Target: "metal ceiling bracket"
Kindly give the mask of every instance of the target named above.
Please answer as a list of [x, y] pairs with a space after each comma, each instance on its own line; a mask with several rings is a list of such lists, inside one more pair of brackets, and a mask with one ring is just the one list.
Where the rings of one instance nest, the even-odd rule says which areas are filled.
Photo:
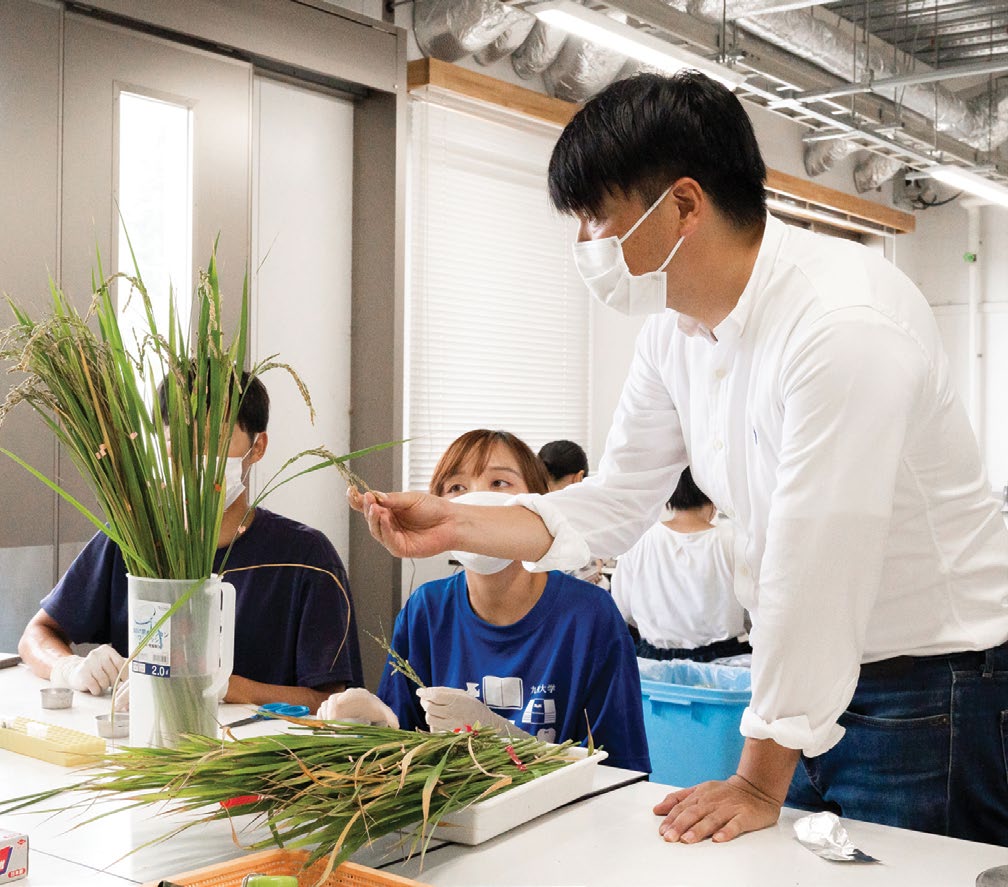
[[965, 77], [990, 74], [1008, 71], [1008, 61], [978, 63], [935, 69], [929, 71], [878, 79], [869, 78], [865, 81], [829, 90], [792, 96], [780, 102], [783, 107], [791, 103], [806, 104], [812, 102], [871, 92], [931, 82], [937, 82]]

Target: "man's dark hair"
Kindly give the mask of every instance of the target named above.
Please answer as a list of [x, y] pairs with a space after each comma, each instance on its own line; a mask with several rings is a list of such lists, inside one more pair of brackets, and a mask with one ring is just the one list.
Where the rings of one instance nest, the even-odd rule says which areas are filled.
[[641, 74], [613, 83], [588, 102], [565, 127], [554, 148], [549, 165], [549, 192], [552, 203], [560, 212], [597, 217], [607, 196], [636, 195], [648, 206], [672, 183], [683, 176], [695, 179], [717, 208], [739, 229], [761, 224], [765, 215], [765, 165], [749, 118], [736, 96], [720, 83], [696, 71], [684, 71], [671, 76]]
[[[240, 383], [242, 392], [237, 419], [237, 426], [250, 435], [254, 435], [266, 431], [269, 418], [269, 395], [264, 385], [258, 377], [251, 377], [248, 372], [242, 372]], [[168, 409], [168, 396], [164, 380], [158, 385], [158, 395], [160, 412], [163, 423], [167, 425], [169, 420]], [[190, 385], [194, 384], [195, 372], [191, 370], [189, 379]]]
[[693, 479], [690, 468], [686, 467], [681, 474], [677, 487], [668, 501], [669, 507], [677, 511], [694, 509], [713, 504], [704, 492], [698, 488]]
[[587, 477], [589, 465], [586, 453], [577, 443], [567, 440], [557, 440], [545, 444], [540, 450], [538, 454], [539, 459], [543, 462], [552, 479], [556, 481], [582, 470]]

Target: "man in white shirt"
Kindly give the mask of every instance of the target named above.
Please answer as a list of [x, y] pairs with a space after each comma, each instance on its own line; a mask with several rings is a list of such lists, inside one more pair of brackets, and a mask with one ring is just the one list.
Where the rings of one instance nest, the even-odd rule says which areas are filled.
[[1000, 714], [1008, 708], [1008, 533], [994, 500], [928, 304], [909, 280], [882, 257], [860, 246], [790, 228], [765, 214], [763, 161], [746, 114], [733, 94], [702, 75], [690, 72], [670, 78], [647, 74], [614, 84], [584, 106], [558, 139], [549, 170], [553, 204], [580, 220], [577, 263], [592, 294], [623, 310], [659, 311], [644, 324], [596, 478], [543, 497], [515, 497], [522, 508], [479, 509], [407, 493], [351, 495], [377, 539], [399, 556], [422, 556], [454, 548], [525, 560], [534, 570], [585, 562], [590, 551], [624, 551], [653, 523], [680, 470], [689, 462], [697, 482], [740, 529], [735, 555], [736, 593], [752, 617], [752, 700], [741, 721], [746, 743], [735, 776], [672, 793], [654, 811], [664, 817], [658, 831], [669, 841], [725, 840], [776, 822], [782, 802], [890, 824], [1000, 843], [1008, 841], [1008, 791]]

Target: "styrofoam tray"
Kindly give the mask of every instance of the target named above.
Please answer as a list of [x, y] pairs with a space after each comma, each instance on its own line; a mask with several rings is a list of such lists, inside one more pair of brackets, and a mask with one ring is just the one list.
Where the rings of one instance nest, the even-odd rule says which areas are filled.
[[470, 845], [479, 844], [561, 806], [579, 798], [591, 791], [595, 767], [609, 755], [602, 749], [589, 756], [586, 748], [569, 748], [569, 754], [579, 760], [523, 785], [502, 792], [443, 818], [433, 832], [433, 838]]

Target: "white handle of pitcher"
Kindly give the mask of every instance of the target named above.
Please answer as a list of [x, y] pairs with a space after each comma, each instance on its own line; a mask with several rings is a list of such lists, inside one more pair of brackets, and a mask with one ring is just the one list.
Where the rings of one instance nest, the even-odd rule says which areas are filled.
[[220, 585], [221, 606], [219, 667], [213, 682], [204, 692], [206, 698], [222, 699], [233, 669], [234, 655], [234, 637], [236, 602], [236, 594], [235, 587], [231, 583], [222, 581]]

